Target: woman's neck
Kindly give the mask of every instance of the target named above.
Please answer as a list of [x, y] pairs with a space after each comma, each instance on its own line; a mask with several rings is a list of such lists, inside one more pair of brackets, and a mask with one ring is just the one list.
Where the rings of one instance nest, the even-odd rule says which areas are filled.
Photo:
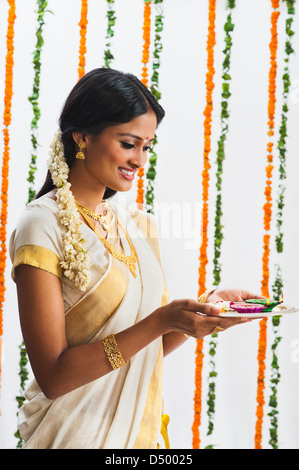
[[105, 186], [101, 186], [98, 184], [93, 184], [93, 182], [88, 182], [83, 178], [75, 172], [71, 171], [68, 180], [71, 185], [71, 190], [74, 196], [75, 200], [84, 206], [95, 212], [98, 212], [103, 201], [106, 188]]

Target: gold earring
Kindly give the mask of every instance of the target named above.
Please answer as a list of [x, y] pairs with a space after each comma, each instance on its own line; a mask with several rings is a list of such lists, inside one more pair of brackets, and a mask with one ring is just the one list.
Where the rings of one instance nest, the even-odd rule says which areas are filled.
[[76, 154], [76, 158], [79, 159], [83, 159], [83, 160], [85, 159], [85, 155], [83, 151], [83, 150], [85, 147], [85, 146], [84, 142], [80, 142], [79, 145], [80, 151]]

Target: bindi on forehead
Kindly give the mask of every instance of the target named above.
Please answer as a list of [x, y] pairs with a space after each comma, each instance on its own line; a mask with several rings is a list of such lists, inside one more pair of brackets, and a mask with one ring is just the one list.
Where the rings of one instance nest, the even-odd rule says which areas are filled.
[[129, 136], [134, 138], [145, 143], [146, 142], [150, 142], [154, 140], [154, 138], [150, 139], [148, 138], [150, 137], [146, 137], [145, 139], [141, 137], [131, 133], [120, 133], [117, 135], [122, 136]]

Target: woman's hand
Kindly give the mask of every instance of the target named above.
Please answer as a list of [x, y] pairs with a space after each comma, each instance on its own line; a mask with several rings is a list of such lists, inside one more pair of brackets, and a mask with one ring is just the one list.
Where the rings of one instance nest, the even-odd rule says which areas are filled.
[[186, 299], [182, 300], [176, 300], [160, 308], [156, 311], [165, 325], [165, 333], [169, 333], [175, 331], [193, 337], [197, 339], [201, 339], [208, 335], [212, 334], [215, 328], [219, 327], [225, 330], [233, 326], [251, 321], [252, 319], [241, 317], [236, 318], [222, 317], [219, 316], [220, 310], [217, 306], [200, 303], [198, 301], [190, 299]]
[[245, 300], [252, 299], [260, 299], [264, 298], [263, 296], [249, 292], [245, 290], [236, 289], [233, 289], [229, 290], [217, 290], [208, 296], [207, 301], [207, 302], [211, 302], [214, 303], [218, 301], [224, 301], [241, 302]]

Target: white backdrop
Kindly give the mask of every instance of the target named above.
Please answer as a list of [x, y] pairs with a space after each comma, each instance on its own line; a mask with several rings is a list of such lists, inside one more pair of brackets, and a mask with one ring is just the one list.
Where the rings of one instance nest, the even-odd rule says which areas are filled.
[[[158, 171], [156, 187], [156, 215], [160, 227], [162, 256], [171, 299], [197, 297], [200, 234], [202, 157], [203, 153], [203, 112], [205, 104], [206, 43], [208, 15], [208, 0], [164, 0], [164, 26], [160, 74], [161, 104], [166, 108], [166, 117], [158, 131]], [[233, 14], [234, 29], [231, 62], [231, 114], [224, 167], [223, 192], [223, 207], [224, 239], [222, 251], [222, 286], [244, 288], [259, 292], [262, 275], [263, 215], [267, 137], [267, 111], [271, 1], [239, 0]], [[211, 438], [206, 438], [207, 349], [205, 345], [202, 425], [201, 429], [202, 447], [212, 443], [217, 448], [252, 449], [254, 444], [256, 400], [258, 321], [225, 332], [220, 338], [216, 356], [218, 376], [217, 381], [215, 431]], [[41, 118], [39, 125], [39, 141], [41, 146], [38, 158], [37, 189], [44, 180], [49, 145], [57, 126], [57, 120], [65, 98], [77, 80], [80, 0], [49, 0], [48, 5], [53, 14], [46, 14], [45, 18], [40, 95]], [[25, 206], [28, 188], [27, 178], [31, 148], [30, 139], [31, 105], [26, 98], [31, 95], [33, 80], [32, 53], [35, 47], [36, 5], [34, 0], [16, 0], [14, 91], [12, 109], [8, 231], [10, 235]], [[289, 105], [286, 208], [284, 218], [285, 247], [281, 261], [285, 285], [284, 296], [287, 303], [294, 305], [299, 304], [297, 266], [299, 262], [298, 236], [299, 212], [297, 205], [299, 198], [298, 169], [299, 70], [298, 53], [291, 60], [291, 87]], [[164, 385], [164, 409], [170, 416], [169, 433], [172, 448], [192, 448], [195, 340], [191, 339], [165, 360]], [[17, 441], [15, 437], [17, 408], [15, 397], [19, 392], [19, 345], [21, 341], [15, 287], [10, 278], [11, 263], [8, 258], [6, 274], [6, 298], [4, 308], [4, 349], [1, 386], [0, 448], [15, 448]], [[280, 331], [282, 338], [278, 352], [282, 377], [279, 386], [279, 448], [299, 448], [299, 316], [295, 314], [282, 320]], [[112, 67], [141, 75], [143, 0], [115, 0], [117, 18], [112, 48], [115, 58]], [[106, 1], [89, 0], [86, 71], [102, 65], [106, 30]], [[220, 128], [221, 70], [226, 0], [218, 0], [216, 16], [215, 81], [211, 163], [215, 161], [216, 146]], [[5, 42], [8, 6], [6, 0], [0, 0], [0, 115], [3, 116], [3, 96], [6, 46]], [[280, 121], [281, 85], [286, 7], [283, 2], [279, 25], [276, 137]], [[215, 165], [211, 168], [208, 285], [212, 284], [212, 262], [214, 206], [213, 186]], [[263, 441], [263, 448], [269, 448], [268, 417], [268, 366]], [[134, 203], [136, 196], [135, 186], [129, 194], [119, 196], [121, 202]], [[267, 364], [270, 364], [271, 326], [269, 321]], [[297, 14], [293, 28], [297, 45], [299, 32]], [[271, 250], [271, 268], [275, 262], [273, 231]], [[275, 152], [276, 171], [274, 181], [277, 175], [277, 151]]]

